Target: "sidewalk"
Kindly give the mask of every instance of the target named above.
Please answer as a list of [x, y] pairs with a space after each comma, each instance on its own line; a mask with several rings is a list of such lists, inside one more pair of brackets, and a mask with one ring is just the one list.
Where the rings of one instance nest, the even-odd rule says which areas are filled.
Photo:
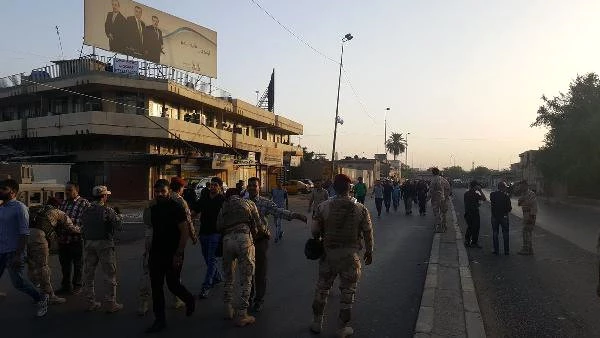
[[469, 264], [467, 253], [463, 244], [462, 235], [458, 226], [454, 207], [451, 203], [448, 213], [448, 220], [449, 226], [446, 233], [436, 234], [434, 236], [424, 289], [415, 330], [415, 337], [445, 337], [449, 336], [458, 337], [486, 337], [485, 329], [480, 311]]
[[[600, 210], [594, 208], [553, 202], [540, 198], [538, 201], [538, 212], [536, 226], [537, 226], [565, 239], [579, 247], [591, 253], [597, 253], [597, 242], [600, 226], [598, 219], [600, 219]], [[521, 209], [517, 204], [517, 197], [511, 198], [512, 205], [512, 209], [511, 213], [517, 217], [522, 218], [522, 213]], [[483, 189], [484, 193], [489, 202], [490, 189]], [[461, 192], [458, 197], [463, 197]]]

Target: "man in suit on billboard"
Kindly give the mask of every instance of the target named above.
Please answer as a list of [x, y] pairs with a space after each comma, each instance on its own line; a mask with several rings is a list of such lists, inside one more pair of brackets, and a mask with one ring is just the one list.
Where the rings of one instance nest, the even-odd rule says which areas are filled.
[[145, 31], [146, 26], [142, 19], [142, 8], [139, 6], [135, 6], [135, 15], [127, 17], [127, 48], [130, 54], [134, 56], [142, 57], [144, 53], [143, 43], [143, 39]]
[[152, 62], [156, 63], [160, 63], [160, 54], [163, 53], [163, 40], [162, 31], [158, 28], [159, 20], [157, 16], [152, 16], [153, 26], [147, 26], [145, 30], [143, 39], [146, 59]]
[[109, 49], [112, 51], [121, 53], [125, 52], [125, 37], [124, 35], [126, 27], [126, 21], [125, 17], [121, 14], [120, 9], [120, 5], [119, 0], [112, 0], [112, 11], [107, 13], [105, 24], [105, 33], [109, 40]]

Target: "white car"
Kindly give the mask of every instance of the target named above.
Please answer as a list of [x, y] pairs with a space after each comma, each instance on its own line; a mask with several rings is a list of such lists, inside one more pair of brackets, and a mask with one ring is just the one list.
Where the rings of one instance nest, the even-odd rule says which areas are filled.
[[[191, 178], [188, 180], [190, 188], [192, 188], [195, 192], [198, 198], [200, 198], [202, 190], [206, 187], [206, 183], [210, 182], [213, 177], [203, 177], [201, 178]], [[223, 181], [223, 192], [225, 192], [228, 188], [227, 184]]]

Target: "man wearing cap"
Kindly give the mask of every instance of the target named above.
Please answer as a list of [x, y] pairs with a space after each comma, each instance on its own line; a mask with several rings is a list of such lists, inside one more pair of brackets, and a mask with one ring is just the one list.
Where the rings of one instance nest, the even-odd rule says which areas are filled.
[[58, 209], [60, 203], [56, 198], [51, 196], [43, 207], [36, 212], [32, 212], [30, 216], [30, 234], [27, 247], [27, 259], [30, 279], [36, 285], [40, 285], [40, 289], [49, 296], [49, 300], [50, 304], [60, 304], [65, 303], [65, 299], [55, 295], [51, 282], [51, 272], [48, 264], [49, 256], [49, 243], [53, 242], [56, 238], [56, 228], [59, 226], [65, 228], [74, 233], [80, 233], [79, 227], [74, 226], [70, 218], [62, 211]]
[[441, 233], [446, 232], [447, 228], [446, 221], [446, 215], [448, 208], [448, 204], [451, 194], [451, 188], [447, 180], [440, 176], [440, 172], [438, 168], [434, 167], [431, 171], [433, 175], [429, 188], [429, 197], [431, 200], [432, 209], [434, 216], [434, 231]]
[[523, 240], [522, 249], [517, 253], [520, 255], [533, 255], [532, 232], [535, 226], [538, 207], [536, 194], [529, 186], [525, 179], [518, 184], [518, 192], [520, 196], [518, 199], [518, 205], [522, 208], [523, 216], [523, 228], [522, 232]]
[[[114, 240], [116, 231], [122, 230], [122, 217], [112, 208], [106, 205], [108, 198], [111, 194], [106, 186], [101, 185], [93, 188], [92, 192], [93, 198], [93, 202], [83, 213], [81, 217], [81, 229], [84, 240], [84, 262], [85, 294], [88, 304], [87, 311], [94, 311], [99, 310], [104, 306], [104, 310], [108, 313], [113, 313], [122, 309], [123, 305], [118, 303], [116, 297], [117, 281], [116, 270], [117, 264], [115, 252], [115, 244]], [[96, 271], [99, 264], [104, 275], [105, 291], [104, 304], [102, 304], [96, 300], [94, 287]]]
[[481, 189], [481, 187], [477, 181], [470, 181], [470, 189], [465, 192], [464, 197], [464, 202], [465, 212], [464, 217], [467, 224], [467, 229], [465, 235], [465, 246], [468, 247], [481, 248], [478, 242], [480, 227], [480, 216], [479, 212], [480, 202], [487, 200]]
[[294, 219], [298, 219], [305, 223], [307, 222], [307, 216], [280, 208], [271, 200], [263, 197], [259, 195], [260, 178], [254, 176], [248, 180], [247, 190], [248, 194], [248, 199], [254, 202], [259, 212], [260, 217], [263, 224], [259, 228], [259, 232], [254, 240], [256, 265], [255, 268], [255, 277], [253, 283], [252, 293], [254, 296], [254, 303], [253, 310], [258, 313], [262, 310], [267, 284], [267, 268], [268, 264], [267, 255], [269, 240], [271, 235], [266, 217], [269, 215], [276, 217], [281, 217], [290, 221]]
[[325, 253], [319, 262], [319, 274], [312, 307], [314, 319], [310, 329], [313, 333], [320, 333], [322, 329], [323, 316], [330, 290], [335, 280], [339, 275], [340, 301], [340, 307], [337, 336], [346, 337], [353, 334], [353, 330], [350, 325], [352, 308], [358, 283], [361, 273], [361, 266], [359, 253], [363, 247], [363, 239], [365, 248], [364, 259], [366, 265], [371, 265], [374, 245], [373, 240], [373, 230], [370, 215], [367, 209], [355, 199], [350, 196], [350, 177], [339, 173], [334, 179], [335, 197], [320, 204], [317, 209], [311, 231], [314, 237], [322, 240]]

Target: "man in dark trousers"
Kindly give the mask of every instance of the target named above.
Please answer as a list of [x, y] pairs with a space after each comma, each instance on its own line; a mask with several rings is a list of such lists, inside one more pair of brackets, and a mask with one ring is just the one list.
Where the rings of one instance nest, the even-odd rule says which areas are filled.
[[507, 193], [508, 187], [505, 182], [500, 182], [498, 185], [498, 190], [491, 193], [490, 197], [492, 217], [491, 222], [492, 221], [494, 254], [499, 255], [499, 228], [502, 229], [503, 238], [504, 254], [509, 256], [509, 218], [508, 214], [512, 209], [511, 200]]
[[195, 301], [193, 296], [180, 282], [181, 271], [183, 264], [185, 247], [188, 240], [189, 234], [187, 227], [187, 217], [184, 207], [173, 199], [169, 190], [169, 184], [168, 180], [160, 179], [154, 185], [154, 194], [156, 202], [150, 209], [150, 220], [153, 234], [149, 257], [149, 265], [153, 305], [155, 320], [153, 324], [146, 332], [151, 333], [159, 332], [166, 328], [165, 303], [163, 286], [166, 278], [167, 288], [186, 304], [186, 316], [191, 316], [195, 310]]
[[267, 285], [267, 278], [268, 256], [267, 256], [269, 240], [271, 236], [267, 220], [268, 215], [275, 217], [281, 217], [289, 221], [296, 219], [300, 220], [306, 224], [308, 218], [304, 215], [286, 210], [278, 207], [273, 201], [264, 197], [260, 196], [260, 179], [256, 177], [252, 177], [248, 181], [247, 189], [248, 193], [248, 199], [254, 202], [259, 212], [261, 220], [263, 226], [259, 227], [259, 233], [254, 237], [255, 253], [255, 277], [253, 283], [252, 293], [253, 297], [253, 311], [258, 312], [262, 311]]
[[426, 207], [428, 190], [429, 190], [427, 183], [423, 180], [419, 180], [417, 184], [417, 194], [419, 209], [419, 213], [422, 217], [426, 215]]
[[207, 268], [201, 291], [199, 297], [203, 299], [208, 298], [210, 290], [217, 284], [224, 280], [219, 268], [217, 260], [217, 250], [221, 241], [221, 235], [217, 228], [217, 219], [225, 199], [222, 189], [223, 183], [221, 179], [217, 177], [212, 177], [208, 194], [202, 197], [198, 202], [196, 210], [200, 215], [200, 241], [203, 255]]
[[478, 242], [480, 227], [480, 218], [479, 211], [480, 201], [485, 201], [486, 197], [481, 190], [480, 184], [476, 181], [472, 181], [470, 184], [470, 189], [464, 194], [465, 218], [467, 225], [467, 229], [465, 235], [465, 246], [468, 247], [481, 248]]
[[408, 215], [412, 215], [412, 205], [414, 200], [415, 194], [416, 193], [414, 184], [410, 180], [406, 180], [403, 184], [401, 189], [402, 193], [402, 197], [404, 202], [405, 210], [405, 214]]
[[119, 0], [112, 0], [112, 11], [107, 13], [107, 16], [105, 22], [105, 33], [109, 41], [109, 46], [110, 50], [115, 52], [124, 53], [125, 49], [126, 20], [120, 11], [120, 5]]
[[145, 54], [146, 59], [152, 62], [156, 63], [160, 63], [160, 56], [163, 51], [163, 40], [162, 31], [158, 28], [159, 20], [157, 16], [152, 16], [152, 25], [145, 28], [143, 38]]
[[386, 180], [384, 184], [384, 204], [386, 209], [386, 213], [389, 213], [389, 209], [390, 209], [393, 191], [393, 187], [390, 181]]
[[139, 6], [135, 6], [134, 11], [135, 15], [127, 17], [126, 21], [127, 25], [127, 45], [128, 53], [135, 56], [139, 57], [143, 57], [144, 52], [143, 43], [144, 32], [146, 27], [145, 23], [142, 19], [142, 8]]

